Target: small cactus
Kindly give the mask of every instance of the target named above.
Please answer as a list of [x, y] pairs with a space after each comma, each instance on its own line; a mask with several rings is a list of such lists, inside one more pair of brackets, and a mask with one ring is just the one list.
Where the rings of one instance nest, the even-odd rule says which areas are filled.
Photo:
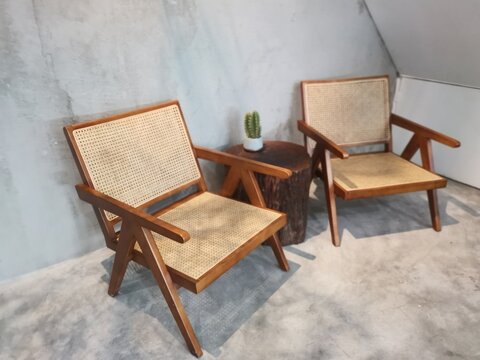
[[253, 111], [245, 114], [245, 131], [248, 138], [259, 138], [261, 137], [261, 133], [260, 118], [259, 114], [257, 111]]

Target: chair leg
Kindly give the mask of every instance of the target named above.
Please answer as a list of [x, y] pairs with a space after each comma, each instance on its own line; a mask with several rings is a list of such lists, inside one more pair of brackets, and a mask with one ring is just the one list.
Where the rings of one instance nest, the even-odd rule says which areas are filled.
[[438, 204], [437, 191], [435, 190], [427, 190], [427, 193], [429, 205], [432, 224], [433, 229], [438, 232], [441, 231], [441, 222], [438, 208]]
[[134, 235], [139, 244], [151, 271], [158, 285], [183, 336], [191, 353], [197, 357], [201, 357], [203, 353], [199, 342], [188, 318], [167, 268], [155, 243], [150, 231], [144, 229], [137, 226], [134, 231]]
[[[244, 171], [240, 174], [243, 185], [251, 203], [255, 206], [266, 208], [266, 204], [264, 198], [257, 181], [255, 176], [253, 172], [249, 171]], [[289, 266], [282, 247], [277, 234], [274, 234], [267, 240], [272, 249], [281, 269], [284, 271], [289, 271]]]
[[321, 158], [322, 172], [325, 194], [327, 209], [328, 213], [331, 236], [332, 242], [334, 246], [339, 247], [341, 242], [338, 232], [338, 228], [336, 206], [335, 194], [334, 190], [333, 177], [330, 160], [330, 155], [329, 150], [323, 149], [323, 153], [320, 158]]
[[280, 268], [284, 271], [289, 271], [289, 265], [280, 242], [277, 234], [273, 234], [268, 240], [268, 242], [271, 247], [278, 262]]
[[329, 221], [331, 236], [332, 242], [334, 246], [339, 247], [341, 244], [341, 242], [338, 231], [338, 224], [337, 220], [336, 203], [334, 191], [330, 191], [326, 186], [325, 191]]
[[[430, 211], [432, 224], [433, 229], [438, 232], [441, 231], [441, 223], [438, 209], [438, 205], [437, 194], [436, 190], [427, 190], [427, 193]], [[431, 140], [429, 139], [423, 139], [419, 144], [421, 155], [423, 168], [430, 171], [434, 172], [434, 165], [432, 149]]]
[[121, 228], [120, 235], [112, 269], [112, 271], [108, 290], [108, 294], [113, 297], [117, 295], [122, 282], [129, 263], [134, 246], [135, 242], [135, 238], [134, 238], [129, 225], [127, 222], [123, 222]]

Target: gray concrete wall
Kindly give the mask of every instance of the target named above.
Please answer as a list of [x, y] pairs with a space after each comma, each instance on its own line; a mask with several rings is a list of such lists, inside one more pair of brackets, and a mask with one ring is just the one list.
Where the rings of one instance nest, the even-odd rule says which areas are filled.
[[447, 0], [366, 0], [369, 9], [392, 56], [400, 74], [423, 79], [428, 79], [480, 88], [480, 49], [479, 45], [480, 31], [479, 21], [480, 17], [480, 0], [470, 0], [455, 1]]
[[84, 0], [74, 1], [52, 0], [0, 0], [0, 281], [103, 247], [102, 236], [90, 207], [78, 200], [72, 186], [80, 180], [62, 133], [62, 125], [173, 98], [180, 99], [194, 143], [217, 148], [242, 141], [242, 114], [256, 108], [262, 116], [265, 138], [301, 141], [293, 122], [300, 116], [299, 81], [304, 79], [388, 73], [394, 76], [395, 70], [362, 1], [348, 0], [206, 0], [202, 1], [118, 0]]

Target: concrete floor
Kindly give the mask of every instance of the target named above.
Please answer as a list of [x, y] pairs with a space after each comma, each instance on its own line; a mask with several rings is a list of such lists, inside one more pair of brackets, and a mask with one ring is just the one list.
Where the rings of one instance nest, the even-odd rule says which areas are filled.
[[[343, 244], [335, 249], [330, 242], [321, 188], [313, 186], [307, 238], [303, 244], [284, 248], [293, 270], [285, 274], [277, 268], [269, 248], [261, 247], [199, 296], [182, 290], [181, 295], [205, 351], [203, 359], [480, 359], [480, 191], [451, 181], [448, 188], [438, 192], [444, 228], [439, 234], [431, 229], [425, 194], [412, 194], [338, 203]], [[113, 252], [103, 249], [80, 258], [71, 260], [0, 285], [0, 359], [128, 359], [133, 358], [192, 359], [149, 273], [137, 266], [131, 266], [119, 296], [111, 298], [105, 293]]]

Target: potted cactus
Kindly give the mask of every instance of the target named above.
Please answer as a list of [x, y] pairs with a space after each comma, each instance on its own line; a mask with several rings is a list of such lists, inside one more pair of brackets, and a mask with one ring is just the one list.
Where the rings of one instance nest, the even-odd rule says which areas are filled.
[[254, 112], [249, 112], [245, 114], [244, 126], [245, 128], [246, 137], [243, 144], [244, 149], [248, 151], [259, 151], [263, 149], [263, 140], [261, 134], [260, 117], [258, 111], [252, 111]]

